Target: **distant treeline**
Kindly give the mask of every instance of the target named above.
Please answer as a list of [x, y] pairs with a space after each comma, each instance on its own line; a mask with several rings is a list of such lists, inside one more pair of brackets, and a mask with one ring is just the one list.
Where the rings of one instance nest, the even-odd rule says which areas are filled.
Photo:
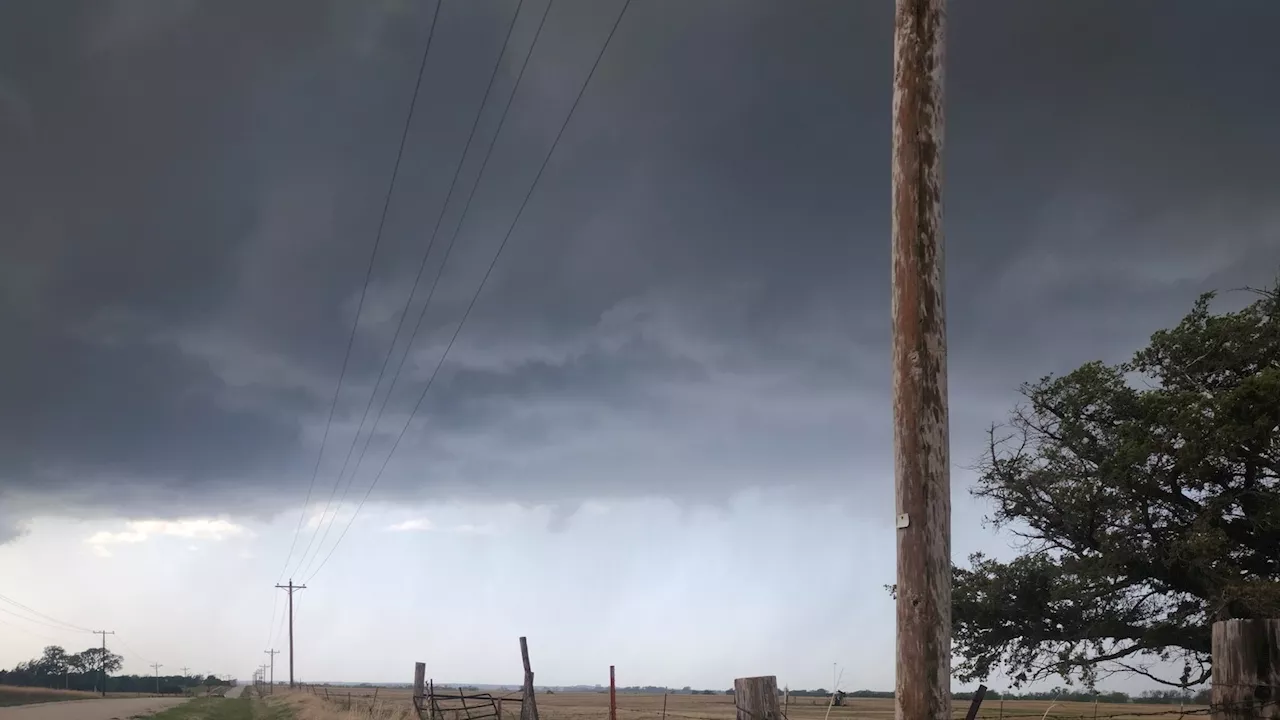
[[123, 657], [96, 647], [72, 654], [59, 646], [46, 646], [41, 657], [18, 663], [12, 670], [0, 670], [0, 685], [91, 691], [100, 691], [102, 674], [106, 672], [106, 692], [155, 693], [158, 687], [161, 692], [179, 694], [190, 688], [201, 686], [224, 686], [232, 683], [213, 676], [193, 676], [161, 675], [158, 681], [155, 675], [111, 675], [122, 668]]

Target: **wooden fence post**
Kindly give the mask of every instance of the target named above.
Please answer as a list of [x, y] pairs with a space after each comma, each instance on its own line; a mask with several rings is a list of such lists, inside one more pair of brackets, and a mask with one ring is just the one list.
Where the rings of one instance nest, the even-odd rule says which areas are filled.
[[781, 720], [781, 715], [778, 705], [778, 691], [776, 683], [776, 676], [759, 676], [761, 677], [739, 678], [734, 680], [734, 696], [737, 720]]
[[610, 686], [609, 695], [610, 708], [609, 715], [610, 720], [617, 720], [616, 705], [615, 667], [612, 664], [609, 669]]
[[1211, 708], [1213, 720], [1280, 720], [1280, 619], [1262, 619], [1256, 620], [1232, 619], [1215, 622], [1212, 627], [1212, 675]]
[[663, 701], [662, 716], [662, 720], [666, 720], [667, 708], [668, 692], [664, 690]]
[[[966, 720], [975, 720], [988, 688], [984, 685], [980, 684], [972, 697], [971, 703], [966, 715]], [[1095, 719], [1096, 717], [1096, 704], [1095, 706]]]
[[536, 704], [536, 695], [534, 687], [534, 674], [532, 670], [529, 656], [526, 637], [520, 637], [519, 641], [524, 671], [524, 680], [523, 689], [524, 697], [521, 706], [521, 713], [520, 720], [539, 720]]
[[422, 698], [425, 693], [425, 663], [416, 661], [414, 673], [414, 698]]

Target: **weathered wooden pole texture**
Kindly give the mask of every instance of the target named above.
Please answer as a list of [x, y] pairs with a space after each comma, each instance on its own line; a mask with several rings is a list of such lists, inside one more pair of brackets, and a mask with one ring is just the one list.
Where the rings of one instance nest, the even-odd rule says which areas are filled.
[[413, 688], [414, 698], [422, 698], [425, 694], [425, 663], [421, 662], [415, 662], [414, 673], [414, 683]]
[[1212, 629], [1212, 672], [1211, 711], [1214, 720], [1280, 720], [1280, 619], [1264, 619], [1254, 620], [1232, 619], [1213, 623]]
[[616, 720], [617, 716], [616, 707], [615, 666], [611, 665], [609, 670], [610, 678], [610, 694], [609, 698], [610, 702], [610, 709], [609, 716], [610, 720]]
[[775, 676], [761, 676], [759, 677], [739, 678], [734, 680], [734, 698], [737, 712], [736, 716], [737, 720], [782, 720], [778, 705], [778, 690]]
[[521, 711], [520, 720], [538, 720], [538, 713], [536, 705], [536, 694], [534, 688], [534, 674], [531, 668], [526, 637], [520, 637], [519, 641], [524, 671], [523, 700], [521, 704]]
[[945, 0], [896, 0], [892, 116], [892, 367], [897, 548], [897, 642], [895, 694], [896, 720], [951, 720], [950, 675], [951, 590], [949, 446], [942, 221], [943, 91]]

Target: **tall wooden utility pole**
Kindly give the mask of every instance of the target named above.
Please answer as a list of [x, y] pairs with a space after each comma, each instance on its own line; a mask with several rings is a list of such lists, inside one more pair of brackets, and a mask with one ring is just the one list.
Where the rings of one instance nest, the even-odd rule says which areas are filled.
[[616, 705], [615, 666], [611, 665], [610, 668], [609, 712], [609, 720], [617, 720]]
[[293, 618], [294, 614], [293, 605], [293, 595], [296, 590], [305, 589], [306, 585], [293, 585], [291, 578], [286, 586], [278, 584], [274, 587], [286, 590], [288, 595], [289, 633], [289, 665], [290, 687], [291, 689], [295, 687], [294, 676], [294, 637]]
[[100, 659], [101, 696], [106, 697], [106, 685], [105, 683], [106, 673], [105, 669], [107, 657], [106, 650], [106, 636], [110, 634], [115, 634], [115, 631], [102, 631], [92, 631], [102, 636], [102, 653]]
[[896, 720], [947, 720], [951, 719], [950, 676], [951, 592], [949, 444], [942, 224], [943, 88], [945, 0], [896, 0], [893, 87], [892, 174], [892, 345], [897, 566]]
[[156, 687], [156, 694], [160, 694], [160, 682], [159, 669], [164, 666], [159, 663], [151, 663], [155, 673]]
[[263, 651], [270, 655], [270, 674], [269, 687], [271, 688], [270, 693], [274, 695], [274, 655], [279, 653], [279, 650], [271, 649]]

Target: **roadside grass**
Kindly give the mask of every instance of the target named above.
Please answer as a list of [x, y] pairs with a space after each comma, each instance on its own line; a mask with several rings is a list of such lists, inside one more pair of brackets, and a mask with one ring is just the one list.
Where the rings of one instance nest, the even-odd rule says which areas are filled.
[[90, 699], [100, 697], [97, 693], [33, 687], [0, 685], [0, 707], [24, 705], [71, 700]]
[[286, 705], [269, 705], [260, 699], [245, 694], [238, 698], [230, 699], [215, 696], [197, 698], [148, 716], [145, 720], [290, 720], [294, 716]]

